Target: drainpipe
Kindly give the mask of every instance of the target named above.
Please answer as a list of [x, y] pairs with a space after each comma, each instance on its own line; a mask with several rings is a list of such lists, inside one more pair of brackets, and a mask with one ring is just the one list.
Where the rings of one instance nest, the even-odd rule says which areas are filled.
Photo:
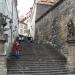
[[14, 30], [12, 30], [13, 26], [12, 28], [13, 20], [13, 0], [12, 1], [12, 12], [11, 16], [12, 20], [11, 18], [10, 23], [11, 35], [11, 44], [12, 42], [12, 35], [13, 35], [12, 31]]

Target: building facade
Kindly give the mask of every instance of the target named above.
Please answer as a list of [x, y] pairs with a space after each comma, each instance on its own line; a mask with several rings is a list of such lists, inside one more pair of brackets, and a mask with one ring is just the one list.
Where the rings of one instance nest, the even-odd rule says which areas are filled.
[[27, 24], [25, 23], [23, 23], [19, 21], [19, 35], [21, 35], [28, 36], [27, 29]]
[[[10, 50], [15, 39], [18, 34], [18, 25], [19, 27], [18, 23], [19, 25], [18, 20], [17, 6], [17, 0], [5, 0], [5, 2], [7, 6], [6, 7], [5, 14], [3, 14], [9, 18], [6, 19], [7, 23], [7, 26], [5, 26], [5, 30], [4, 34], [7, 34], [8, 39], [6, 43], [5, 44], [5, 51], [6, 51], [5, 54], [6, 52], [8, 56], [9, 52], [10, 51], [12, 50]], [[11, 45], [11, 46], [10, 47], [10, 45]], [[8, 50], [6, 50], [6, 49], [7, 49]]]
[[24, 16], [20, 16], [19, 19], [19, 34], [21, 35], [28, 36], [28, 19], [27, 15], [22, 15]]
[[[35, 33], [36, 32], [35, 29], [36, 29], [35, 22], [43, 13], [49, 9], [50, 6], [52, 6], [57, 3], [59, 0], [34, 0], [34, 3], [33, 6], [31, 7], [30, 12], [31, 12], [30, 21], [29, 22], [30, 24], [28, 24], [28, 27], [30, 31], [30, 35], [31, 35], [31, 37], [33, 37], [34, 40], [36, 35]], [[40, 9], [41, 11], [40, 12], [38, 11], [40, 7], [39, 6], [41, 6], [42, 10]], [[46, 6], [45, 8], [44, 6]], [[41, 5], [42, 5], [42, 6]], [[44, 8], [43, 7], [44, 7]], [[44, 10], [45, 9], [45, 10]], [[43, 11], [43, 12], [42, 12]]]
[[1, 75], [7, 75], [6, 62], [6, 57], [7, 59], [11, 51], [13, 43], [15, 39], [18, 34], [18, 21], [17, 6], [17, 0], [0, 0], [0, 63], [3, 63], [1, 64], [0, 64], [0, 68], [1, 66], [0, 71]]
[[[31, 24], [32, 20], [31, 22], [32, 18], [32, 12], [30, 8], [30, 11], [26, 14], [20, 17], [19, 18], [19, 34], [21, 34], [25, 36], [31, 36], [32, 38], [31, 31], [32, 25]], [[34, 20], [34, 22], [35, 22], [35, 21]]]
[[35, 41], [39, 43], [46, 43], [52, 45], [56, 50], [57, 51], [62, 55], [65, 56], [66, 60], [67, 60], [67, 64], [66, 67], [67, 65], [70, 69], [74, 69], [75, 67], [75, 44], [74, 46], [75, 42], [75, 30], [74, 32], [75, 26], [74, 28], [75, 24], [74, 26], [75, 22], [74, 22], [75, 20], [75, 16], [74, 18], [75, 12], [74, 10], [75, 4], [74, 5], [75, 1], [73, 0], [72, 1], [68, 0], [50, 0], [52, 2], [49, 2], [49, 0], [38, 0], [39, 1], [35, 1], [35, 11], [36, 9], [35, 16], [37, 18], [33, 19], [35, 20], [34, 27], [35, 25], [34, 30], [35, 30], [34, 34], [35, 32], [34, 37]]

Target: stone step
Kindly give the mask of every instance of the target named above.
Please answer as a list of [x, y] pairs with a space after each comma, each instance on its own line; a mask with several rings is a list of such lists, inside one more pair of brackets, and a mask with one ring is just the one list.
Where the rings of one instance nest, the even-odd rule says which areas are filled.
[[11, 64], [13, 65], [8, 65], [8, 67], [12, 67], [13, 66], [14, 67], [18, 65], [24, 66], [37, 67], [58, 67], [56, 66], [64, 67], [64, 65], [52, 65], [48, 64], [50, 65], [44, 64], [35, 64], [37, 65], [29, 64], [17, 64], [15, 65]]
[[[51, 71], [56, 72], [54, 71], [58, 72], [63, 71], [61, 72], [65, 71], [63, 72], [68, 72], [68, 69], [37, 69], [39, 68], [35, 69], [26, 68], [24, 69], [9, 69], [7, 70], [8, 72], [13, 71], [19, 71], [17, 72], [21, 71], [49, 71], [53, 72]], [[28, 70], [26, 70], [26, 69], [27, 69]]]
[[63, 74], [68, 75], [68, 73], [30, 73], [18, 72], [20, 73], [14, 73], [13, 74], [11, 73], [7, 75], [65, 75]]
[[38, 67], [36, 68], [40, 67], [41, 69], [41, 67], [46, 68], [47, 67], [48, 68], [52, 68], [59, 67], [64, 68], [66, 66], [60, 65], [62, 66], [58, 65], [57, 66], [53, 65], [26, 65], [22, 64], [24, 65], [19, 64], [17, 65], [11, 65], [7, 67], [10, 68], [14, 68], [19, 66], [23, 66], [24, 68], [24, 66], [33, 67]]
[[[38, 67], [43, 68], [41, 67], [46, 68], [47, 67], [48, 68], [52, 68], [59, 67], [64, 68], [65, 66], [61, 65], [63, 66], [59, 65], [61, 66], [57, 65], [58, 66], [52, 65], [53, 66], [47, 65], [26, 65], [22, 64], [24, 65], [18, 64], [16, 65], [12, 65], [11, 67], [11, 65], [7, 67], [10, 68], [14, 68], [20, 66], [24, 66], [22, 67], [26, 66], [34, 68], [37, 68], [35, 67], [40, 68]], [[66, 68], [67, 68], [68, 67], [66, 67]]]
[[[65, 66], [63, 65], [58, 64], [54, 63], [56, 64], [52, 63], [54, 64], [50, 63], [52, 64], [46, 63], [48, 64], [44, 64], [40, 63], [42, 64], [39, 63], [35, 64], [37, 63], [32, 64], [34, 63], [18, 63], [18, 65], [23, 65], [27, 66], [25, 65], [30, 66], [59, 66], [57, 65], [61, 66]], [[16, 65], [17, 63], [12, 64], [14, 63], [10, 63], [8, 66], [12, 65]]]
[[[62, 70], [66, 70], [67, 71], [69, 69], [65, 68], [43, 68], [44, 67], [39, 68], [35, 67], [36, 68], [27, 67], [28, 68], [31, 70], [59, 70], [60, 72], [60, 69]], [[13, 70], [20, 69], [25, 69], [26, 67], [19, 67], [17, 68], [8, 68], [8, 71], [12, 70], [15, 69]]]
[[22, 74], [7, 74], [10, 75], [50, 75], [50, 73], [42, 73], [38, 74], [40, 73], [34, 74], [35, 73], [30, 74], [32, 73], [28, 74], [20, 73]]
[[[34, 57], [22, 57], [19, 59], [15, 59], [13, 58], [8, 60], [8, 62], [13, 61], [11, 62], [18, 61], [28, 61], [29, 63], [29, 61], [33, 62], [34, 61], [35, 63], [35, 60], [38, 62], [40, 62], [42, 59], [43, 63], [44, 61], [49, 62], [53, 61], [56, 62], [66, 62], [66, 61], [62, 59], [60, 60], [59, 60], [55, 58], [53, 58], [49, 59], [51, 58], [46, 59], [48, 58], [43, 58], [43, 61], [42, 58], [39, 58], [38, 60], [34, 59]], [[32, 60], [29, 60], [30, 59]]]
[[34, 62], [30, 62], [26, 63], [28, 62], [17, 61], [15, 62], [11, 62], [7, 65], [15, 65], [16, 63], [29, 65], [62, 65], [67, 64], [65, 62], [61, 63], [62, 62], [52, 62], [54, 63], [50, 62], [44, 63], [37, 62], [36, 64], [36, 62], [32, 63]]
[[38, 71], [36, 70], [44, 70], [42, 71], [47, 70], [51, 70], [49, 71], [54, 70], [60, 70], [58, 71], [63, 70], [68, 71], [68, 69], [66, 68], [55, 68], [51, 67], [53, 68], [47, 67], [42, 68], [44, 67], [29, 67], [28, 66], [24, 67], [14, 68], [8, 68], [8, 72], [10, 70], [19, 70], [17, 71], [22, 70], [26, 70], [26, 68], [30, 70], [36, 71], [34, 70]]
[[51, 66], [49, 67], [54, 66], [59, 66], [64, 67], [65, 65], [54, 64], [46, 63], [48, 64], [44, 64], [40, 63], [42, 64], [37, 63], [36, 65], [36, 63], [32, 64], [24, 63], [17, 63], [19, 64], [13, 63], [15, 64], [11, 63], [13, 64], [9, 64], [8, 67], [17, 65], [26, 66], [49, 66], [47, 67]]
[[63, 71], [61, 72], [65, 71], [64, 72], [66, 71], [67, 73], [67, 69], [59, 69], [61, 68], [57, 69], [59, 68], [55, 69], [50, 69], [52, 68], [46, 69], [41, 68], [43, 69], [38, 68], [40, 69], [34, 69], [34, 70], [29, 68], [28, 66], [27, 68], [23, 69], [9, 69], [6, 71], [23, 71], [26, 72], [24, 71], [28, 72], [27, 71], [31, 72], [29, 71], [34, 72], [40, 72], [45, 71], [43, 72], [49, 71], [53, 72], [51, 71], [55, 72], [53, 71], [58, 72]]
[[32, 73], [26, 74], [28, 73], [24, 74], [24, 73], [19, 74], [21, 73], [17, 74], [7, 74], [10, 75], [50, 75], [50, 73], [40, 73], [34, 74], [35, 73], [30, 74]]
[[54, 60], [46, 61], [46, 62], [40, 59], [40, 60], [37, 61], [33, 60], [35, 61], [31, 60], [22, 60], [12, 61], [8, 61], [8, 63], [13, 63], [13, 64], [18, 62], [22, 62], [30, 64], [51, 64], [49, 63], [53, 64], [54, 62], [54, 64], [58, 62], [62, 63], [60, 62], [64, 63], [63, 62], [65, 63], [65, 61], [58, 61]]
[[[48, 64], [44, 63], [28, 63], [18, 62], [18, 65], [25, 66], [59, 66], [64, 67], [66, 65], [55, 63], [46, 63]], [[16, 66], [17, 63], [9, 63], [8, 67], [12, 66]]]
[[60, 61], [53, 61], [55, 60], [51, 61], [45, 61], [47, 62], [43, 61], [29, 61], [31, 60], [27, 61], [23, 61], [19, 60], [21, 61], [10, 61], [8, 62], [8, 66], [12, 65], [16, 65], [18, 62], [19, 66], [20, 64], [23, 65], [23, 64], [27, 65], [31, 66], [30, 65], [34, 66], [38, 65], [37, 66], [41, 65], [39, 66], [46, 66], [44, 65], [49, 66], [53, 66], [58, 65], [56, 66], [60, 65], [58, 66], [65, 66], [63, 65], [67, 63], [61, 61], [59, 65], [58, 62]]
[[51, 74], [52, 73], [53, 75], [53, 73], [57, 74], [55, 73], [60, 74], [67, 74], [67, 72], [61, 71], [57, 70], [59, 71], [49, 71], [51, 70], [47, 71], [49, 70], [45, 71], [25, 71], [27, 70], [23, 71], [18, 71], [14, 70], [16, 71], [11, 71], [8, 73], [13, 74], [20, 74], [21, 73], [28, 74], [26, 73], [30, 74], [28, 73], [33, 74], [34, 73], [35, 74], [39, 74], [43, 73], [44, 74], [48, 73]]

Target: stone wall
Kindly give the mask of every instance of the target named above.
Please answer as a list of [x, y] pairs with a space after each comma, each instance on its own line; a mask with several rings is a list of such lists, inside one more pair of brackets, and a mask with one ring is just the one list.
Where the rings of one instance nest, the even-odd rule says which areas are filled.
[[6, 60], [6, 56], [2, 55], [0, 55], [0, 75], [7, 75], [7, 71]]
[[68, 64], [71, 69], [74, 68], [75, 68], [75, 45], [71, 45], [71, 43], [68, 47], [68, 53], [69, 51], [68, 56]]
[[[48, 15], [46, 16], [37, 23], [35, 25], [35, 38], [38, 42], [42, 41], [46, 41], [51, 39], [49, 38], [51, 29], [50, 26], [50, 17], [49, 16], [51, 15]], [[52, 8], [51, 7], [47, 5], [43, 5], [39, 4], [37, 5], [36, 16], [36, 20], [43, 14], [50, 9], [48, 8]]]
[[[75, 0], [63, 0], [62, 3], [55, 7], [54, 9], [47, 13], [48, 14], [43, 17], [43, 19], [42, 17], [40, 21], [36, 22], [35, 29], [36, 27], [36, 33], [35, 38], [37, 41], [38, 42], [45, 42], [43, 41], [48, 42], [52, 43], [52, 44], [59, 52], [65, 56], [68, 60], [71, 59], [69, 62], [71, 61], [72, 62], [68, 64], [71, 65], [73, 65], [75, 68], [75, 64], [73, 63], [75, 63], [74, 59], [75, 61], [74, 57], [75, 53], [71, 54], [70, 50], [71, 51], [73, 52], [75, 48], [75, 47], [72, 43], [71, 46], [67, 41], [68, 29], [67, 25], [70, 20], [71, 19], [75, 18]], [[41, 10], [39, 4], [37, 7], [37, 11], [41, 12], [42, 11], [43, 13], [42, 7]], [[40, 14], [41, 13], [36, 13], [36, 18], [38, 14], [39, 16]], [[44, 5], [43, 8], [45, 7]], [[38, 8], [39, 6], [39, 10]]]

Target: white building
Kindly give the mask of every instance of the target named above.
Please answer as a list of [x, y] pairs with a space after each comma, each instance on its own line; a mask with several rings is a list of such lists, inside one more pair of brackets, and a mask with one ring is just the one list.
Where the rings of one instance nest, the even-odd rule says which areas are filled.
[[27, 24], [25, 23], [19, 22], [19, 34], [21, 35], [28, 36], [27, 29]]
[[29, 28], [30, 30], [30, 25], [31, 15], [31, 11], [28, 12], [28, 13], [20, 17], [19, 18], [19, 34], [26, 36], [29, 36], [30, 35], [30, 31]]
[[7, 53], [7, 56], [10, 51], [11, 51], [12, 45], [15, 39], [18, 34], [18, 19], [17, 6], [17, 0], [1, 0], [5, 2], [5, 4], [4, 2], [5, 8], [2, 9], [6, 9], [4, 11], [4, 15], [6, 16], [7, 26], [5, 28], [5, 34], [7, 34], [8, 38], [6, 43], [5, 44], [5, 53]]
[[35, 1], [31, 9], [31, 15], [30, 20], [30, 24], [28, 24], [28, 29], [30, 30], [30, 34], [33, 39], [35, 38], [35, 22], [36, 14], [36, 10], [37, 6]]
[[[7, 23], [6, 26], [3, 27], [2, 24], [1, 24], [1, 19], [0, 22], [0, 27], [2, 26], [2, 28], [1, 27], [0, 30], [2, 29], [3, 31], [2, 34], [0, 33], [0, 75], [7, 75], [6, 70], [7, 72], [5, 65], [6, 65], [5, 62], [6, 58], [5, 60], [6, 56], [9, 56], [9, 54], [11, 51], [13, 43], [15, 39], [18, 34], [18, 20], [17, 7], [17, 0], [0, 0], [0, 15], [1, 13], [0, 17], [0, 19], [2, 14], [2, 16], [5, 20], [2, 21], [3, 23], [5, 21]], [[5, 38], [6, 42], [3, 42], [2, 44], [1, 40], [2, 42], [1, 38], [2, 39]], [[2, 62], [4, 64], [1, 65]], [[3, 38], [1, 37], [4, 36]]]

